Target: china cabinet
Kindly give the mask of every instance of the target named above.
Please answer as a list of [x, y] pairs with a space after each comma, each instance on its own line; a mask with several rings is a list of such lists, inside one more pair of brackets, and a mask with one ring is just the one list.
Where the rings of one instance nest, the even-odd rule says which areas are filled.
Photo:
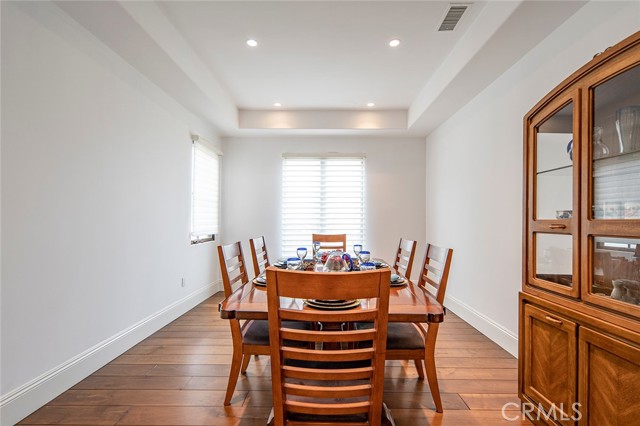
[[640, 31], [594, 57], [591, 61], [570, 76], [544, 98], [526, 115], [524, 120], [525, 174], [523, 284], [520, 296], [519, 365], [519, 394], [524, 408], [538, 425], [587, 426], [640, 426]]

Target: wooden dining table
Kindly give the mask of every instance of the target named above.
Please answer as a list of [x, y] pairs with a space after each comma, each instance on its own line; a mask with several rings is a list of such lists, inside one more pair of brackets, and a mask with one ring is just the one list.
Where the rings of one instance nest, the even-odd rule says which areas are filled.
[[[440, 323], [444, 321], [445, 308], [424, 288], [408, 280], [406, 284], [399, 286], [391, 286], [388, 321], [393, 322]], [[238, 288], [228, 297], [219, 304], [220, 318], [244, 320], [257, 319], [267, 320], [268, 316], [266, 287], [255, 285], [251, 281]], [[305, 305], [304, 301], [300, 299], [289, 299], [282, 302], [287, 305], [289, 309], [314, 309]], [[362, 307], [366, 307], [371, 301], [364, 299], [360, 301]]]

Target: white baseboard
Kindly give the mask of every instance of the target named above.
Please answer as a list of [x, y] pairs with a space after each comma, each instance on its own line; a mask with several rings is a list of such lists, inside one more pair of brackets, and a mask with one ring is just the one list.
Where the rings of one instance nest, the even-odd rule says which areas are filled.
[[217, 282], [203, 287], [133, 325], [32, 380], [0, 397], [0, 425], [5, 426], [13, 425], [57, 396], [94, 372], [144, 339], [220, 290], [221, 284]]
[[450, 310], [471, 325], [508, 352], [517, 358], [518, 354], [518, 336], [463, 302], [453, 297], [445, 297], [444, 305]]

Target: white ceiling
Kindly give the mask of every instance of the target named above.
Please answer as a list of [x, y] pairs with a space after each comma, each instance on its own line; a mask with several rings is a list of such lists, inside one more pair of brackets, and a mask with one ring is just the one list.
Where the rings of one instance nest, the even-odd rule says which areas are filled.
[[[439, 64], [439, 60], [449, 53], [475, 16], [464, 16], [459, 31], [447, 32], [436, 31], [448, 8], [447, 2], [256, 2], [162, 3], [161, 8], [210, 69], [227, 87], [232, 98], [240, 109], [270, 109], [278, 100], [287, 109], [362, 109], [371, 101], [382, 109], [407, 109]], [[404, 42], [397, 48], [388, 47], [388, 41], [397, 37]], [[259, 47], [251, 48], [244, 43], [249, 37], [259, 41]], [[477, 4], [468, 15], [474, 15], [483, 5]]]
[[[58, 6], [190, 111], [210, 122], [224, 135], [349, 134], [424, 136], [462, 106], [580, 8], [585, 2], [571, 1], [527, 1], [465, 2], [469, 7], [454, 31], [441, 32], [437, 30], [451, 3], [440, 1], [236, 1], [128, 1], [56, 2]], [[390, 48], [387, 43], [396, 37], [403, 42], [398, 48]], [[251, 37], [260, 44], [253, 49], [244, 43]], [[374, 102], [376, 106], [368, 109], [367, 102]], [[273, 107], [279, 101], [283, 107]]]

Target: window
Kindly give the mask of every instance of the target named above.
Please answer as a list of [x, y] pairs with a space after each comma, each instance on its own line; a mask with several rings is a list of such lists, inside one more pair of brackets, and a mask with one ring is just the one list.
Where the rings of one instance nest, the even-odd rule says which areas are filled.
[[311, 233], [346, 233], [348, 246], [358, 243], [365, 245], [366, 228], [365, 205], [365, 155], [343, 155], [338, 156], [326, 155], [308, 155], [284, 154], [283, 159], [282, 232], [282, 255], [295, 255], [297, 246], [311, 247]]
[[194, 135], [192, 151], [192, 178], [191, 217], [191, 244], [214, 240], [214, 235], [218, 233], [219, 215], [219, 154], [199, 137]]

